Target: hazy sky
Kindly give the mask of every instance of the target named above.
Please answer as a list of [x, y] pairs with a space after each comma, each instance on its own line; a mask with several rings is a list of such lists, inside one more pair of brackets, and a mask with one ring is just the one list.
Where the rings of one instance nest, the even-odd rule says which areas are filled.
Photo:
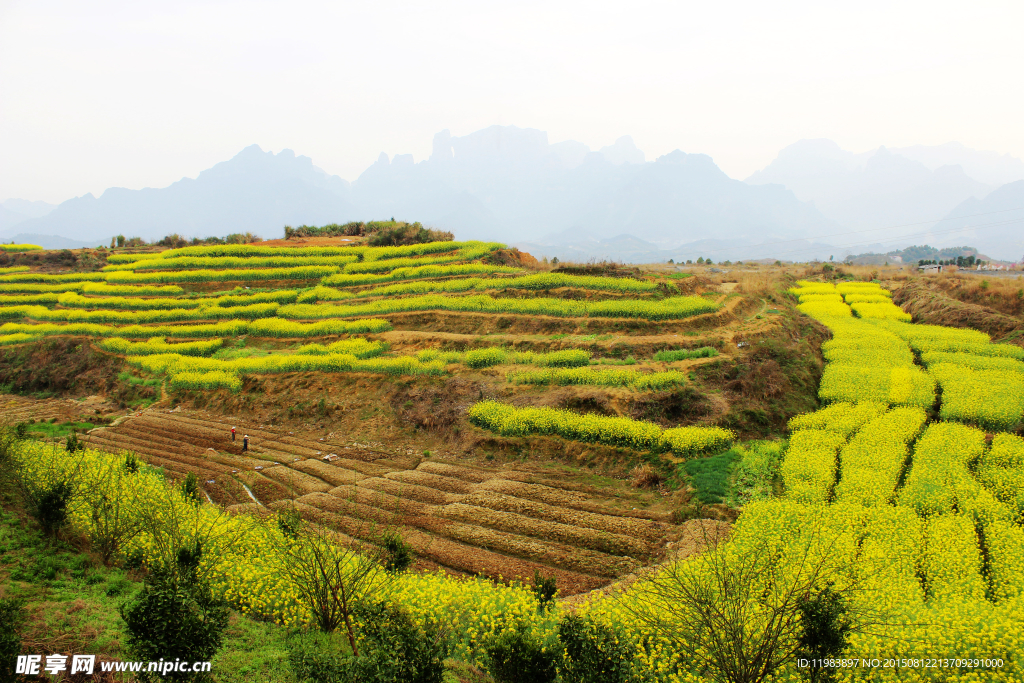
[[253, 142], [274, 151], [289, 147], [328, 171], [352, 180], [381, 153], [412, 153], [418, 161], [429, 155], [433, 133], [445, 128], [460, 136], [496, 123], [546, 130], [552, 143], [573, 138], [598, 149], [629, 133], [650, 159], [675, 149], [709, 154], [730, 176], [742, 178], [770, 162], [781, 148], [801, 138], [828, 137], [850, 150], [954, 141], [1024, 158], [1023, 2], [637, 2], [362, 2], [0, 1], [0, 196], [56, 201], [113, 186], [160, 187], [226, 159]]

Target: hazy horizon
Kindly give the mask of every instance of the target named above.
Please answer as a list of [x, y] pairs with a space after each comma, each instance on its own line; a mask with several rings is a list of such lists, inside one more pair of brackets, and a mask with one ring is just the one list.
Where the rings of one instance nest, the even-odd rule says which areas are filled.
[[802, 139], [828, 139], [853, 152], [958, 142], [970, 148], [1024, 157], [1024, 133], [1018, 125], [1024, 90], [1015, 72], [1024, 50], [1013, 34], [1024, 14], [1018, 3], [990, 3], [961, 12], [937, 11], [933, 3], [872, 3], [830, 8], [807, 2], [768, 6], [751, 2], [726, 7], [687, 4], [535, 3], [485, 7], [474, 3], [337, 5], [326, 3], [91, 3], [7, 1], [0, 7], [0, 197], [57, 202], [114, 187], [165, 187], [228, 158], [250, 144], [307, 155], [326, 172], [352, 181], [382, 153], [428, 158], [434, 133], [447, 128], [457, 138], [494, 124], [546, 130], [552, 143], [573, 139], [596, 151], [629, 134], [649, 161], [674, 150], [709, 155], [728, 176], [742, 180], [769, 165], [782, 149]]

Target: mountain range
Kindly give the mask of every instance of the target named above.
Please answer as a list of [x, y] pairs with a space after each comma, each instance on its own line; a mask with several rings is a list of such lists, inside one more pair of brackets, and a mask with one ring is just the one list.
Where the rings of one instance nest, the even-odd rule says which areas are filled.
[[247, 232], [279, 238], [284, 225], [315, 224], [396, 217], [455, 232], [458, 239], [491, 239], [512, 242], [540, 255], [579, 259], [610, 258], [633, 262], [704, 257], [723, 259], [777, 258], [803, 260], [894, 248], [893, 242], [920, 243], [923, 235], [960, 245], [967, 234], [986, 244], [983, 251], [997, 258], [1016, 259], [1024, 252], [1010, 223], [967, 229], [974, 216], [994, 207], [1016, 221], [1023, 217], [1005, 210], [1023, 207], [1024, 163], [1010, 156], [972, 150], [957, 144], [851, 153], [828, 140], [804, 140], [784, 149], [772, 163], [743, 181], [730, 178], [707, 156], [677, 150], [650, 161], [627, 135], [596, 151], [577, 141], [550, 143], [546, 132], [509, 126], [493, 126], [458, 138], [443, 130], [434, 137], [431, 156], [417, 163], [409, 154], [384, 154], [351, 183], [315, 167], [311, 159], [288, 150], [274, 154], [252, 144], [231, 159], [161, 189], [110, 188], [97, 198], [90, 194], [54, 206], [8, 199], [0, 208], [0, 240], [32, 241], [52, 248], [108, 243], [115, 234], [154, 240], [170, 233], [200, 236]]

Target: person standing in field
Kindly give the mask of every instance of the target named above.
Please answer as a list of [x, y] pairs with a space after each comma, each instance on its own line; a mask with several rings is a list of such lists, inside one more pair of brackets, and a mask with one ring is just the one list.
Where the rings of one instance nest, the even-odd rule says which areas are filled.
[[231, 431], [231, 438], [233, 442], [236, 440], [236, 428], [232, 426]]
[[248, 435], [243, 436], [243, 445], [242, 452], [246, 452], [248, 451], [249, 439]]

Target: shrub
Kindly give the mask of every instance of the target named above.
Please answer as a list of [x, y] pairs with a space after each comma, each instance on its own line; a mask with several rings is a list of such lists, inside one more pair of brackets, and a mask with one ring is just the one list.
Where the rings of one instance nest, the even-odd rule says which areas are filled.
[[557, 581], [554, 576], [548, 577], [542, 576], [536, 569], [535, 572], [531, 589], [538, 600], [540, 610], [544, 610], [553, 605], [558, 592], [557, 585]]
[[553, 683], [556, 679], [556, 652], [554, 648], [547, 648], [538, 640], [530, 634], [519, 628], [510, 628], [501, 633], [485, 650], [486, 668], [497, 683]]
[[809, 677], [812, 683], [819, 681], [830, 681], [835, 679], [835, 668], [815, 666], [815, 662], [835, 659], [841, 657], [848, 644], [852, 626], [847, 617], [847, 607], [842, 597], [829, 584], [816, 594], [803, 596], [798, 600], [797, 604], [801, 619], [802, 632], [799, 636], [798, 658], [805, 659], [811, 662]]
[[342, 644], [330, 634], [305, 634], [294, 639], [289, 647], [289, 661], [299, 680], [315, 683], [441, 683], [444, 679], [444, 660], [447, 655], [447, 646], [442, 634], [432, 629], [419, 629], [406, 613], [395, 607], [381, 604], [374, 604], [358, 609], [361, 623], [360, 655], [354, 656], [344, 651]]
[[494, 347], [490, 348], [474, 349], [466, 353], [463, 359], [464, 363], [471, 368], [484, 368], [500, 364], [506, 362], [506, 354], [504, 350], [500, 348]]
[[68, 506], [74, 491], [73, 481], [69, 478], [61, 478], [50, 483], [40, 490], [36, 491], [36, 495], [30, 497], [32, 512], [46, 533], [52, 535], [64, 527], [68, 520]]
[[17, 657], [21, 654], [21, 644], [20, 633], [25, 620], [24, 604], [21, 600], [13, 598], [0, 599], [0, 683], [15, 683], [20, 677], [14, 674]]
[[84, 451], [85, 447], [79, 439], [76, 432], [71, 431], [66, 439], [65, 448], [70, 453], [74, 453], [80, 451]]
[[558, 668], [561, 683], [626, 683], [633, 680], [631, 663], [635, 657], [633, 649], [620, 640], [619, 636], [609, 627], [596, 623], [585, 617], [569, 614], [558, 623], [558, 638], [564, 650], [564, 657]]
[[193, 472], [189, 472], [182, 484], [182, 494], [185, 499], [196, 505], [201, 504], [201, 495], [197, 475]]
[[384, 553], [384, 566], [387, 571], [392, 572], [401, 572], [408, 568], [412, 563], [414, 558], [411, 546], [397, 533], [392, 531], [384, 534], [381, 543]]
[[[206, 661], [212, 660], [222, 642], [222, 633], [228, 622], [228, 611], [220, 601], [214, 597], [208, 585], [194, 575], [202, 550], [197, 546], [194, 551], [179, 552], [179, 564], [178, 568], [155, 567], [147, 577], [144, 587], [138, 596], [121, 607], [121, 615], [125, 623], [127, 651], [136, 659], [151, 661], [163, 660]], [[173, 680], [212, 680], [208, 673], [170, 672], [162, 678]], [[145, 674], [152, 680], [159, 680], [155, 675]]]

